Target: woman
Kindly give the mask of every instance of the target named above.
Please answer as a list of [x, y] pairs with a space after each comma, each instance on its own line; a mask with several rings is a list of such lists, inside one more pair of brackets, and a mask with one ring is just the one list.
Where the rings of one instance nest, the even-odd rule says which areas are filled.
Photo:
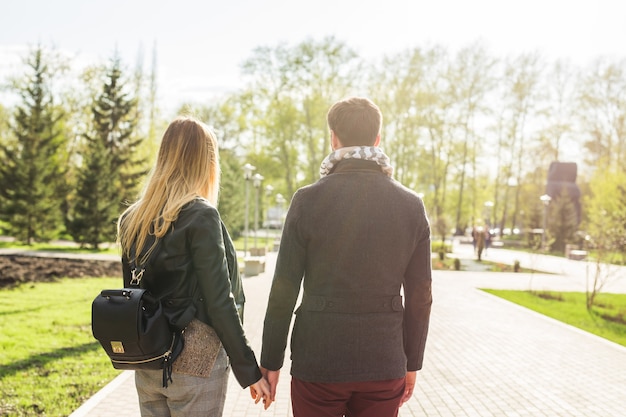
[[198, 372], [178, 372], [176, 359], [168, 388], [163, 386], [163, 372], [159, 370], [136, 370], [135, 379], [142, 416], [222, 416], [230, 365], [241, 387], [250, 387], [251, 396], [258, 402], [263, 398], [266, 409], [269, 405], [269, 386], [261, 374], [254, 354], [247, 341], [242, 326], [239, 309], [243, 309], [244, 297], [233, 244], [216, 208], [220, 173], [217, 142], [211, 130], [201, 122], [189, 117], [179, 117], [171, 123], [163, 136], [157, 160], [141, 197], [122, 214], [118, 223], [118, 240], [122, 249], [124, 285], [128, 287], [136, 265], [146, 269], [140, 284], [161, 300], [172, 327], [182, 330], [191, 323], [198, 323], [208, 329], [213, 328], [219, 339], [215, 345], [216, 357], [213, 366], [205, 365], [205, 355], [196, 355], [198, 362], [195, 367], [209, 367]]

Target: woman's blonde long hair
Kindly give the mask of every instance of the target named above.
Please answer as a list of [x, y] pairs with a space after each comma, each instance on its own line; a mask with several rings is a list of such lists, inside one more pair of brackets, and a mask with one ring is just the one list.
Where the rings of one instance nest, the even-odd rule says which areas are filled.
[[157, 238], [139, 262], [145, 262], [159, 240], [165, 235], [171, 225], [177, 218], [182, 207], [197, 197], [203, 197], [217, 207], [220, 177], [219, 154], [216, 138], [208, 126], [192, 117], [180, 117], [172, 121], [163, 136], [156, 163], [150, 175], [140, 198], [123, 213], [118, 222], [118, 240], [124, 255], [131, 259], [130, 249], [135, 243], [137, 256], [141, 253], [148, 240], [148, 235], [153, 235]]

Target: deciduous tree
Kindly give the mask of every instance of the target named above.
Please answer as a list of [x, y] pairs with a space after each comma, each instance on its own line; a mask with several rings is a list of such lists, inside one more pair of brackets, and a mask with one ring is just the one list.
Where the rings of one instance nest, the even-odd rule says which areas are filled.
[[330, 37], [319, 42], [308, 40], [293, 47], [283, 44], [273, 47], [262, 47], [255, 49], [252, 55], [243, 65], [243, 73], [248, 78], [247, 95], [251, 104], [249, 114], [252, 140], [249, 155], [250, 159], [272, 161], [282, 172], [287, 195], [292, 195], [298, 186], [318, 180], [319, 164], [330, 150], [325, 118], [328, 107], [336, 100], [344, 97], [354, 83], [357, 75], [358, 57], [348, 46]]
[[609, 61], [605, 59], [598, 59], [591, 67], [584, 72], [580, 82], [578, 109], [577, 113], [584, 136], [587, 161], [593, 167], [607, 166], [614, 167], [623, 167], [626, 163], [626, 61]]
[[588, 220], [586, 225], [590, 236], [595, 262], [595, 266], [588, 281], [587, 294], [587, 308], [592, 309], [597, 295], [611, 279], [616, 279], [615, 271], [610, 264], [614, 262], [623, 262], [623, 255], [626, 250], [626, 173], [623, 168], [614, 167], [609, 169], [597, 170], [590, 183], [591, 194], [585, 198], [587, 209], [586, 216]]

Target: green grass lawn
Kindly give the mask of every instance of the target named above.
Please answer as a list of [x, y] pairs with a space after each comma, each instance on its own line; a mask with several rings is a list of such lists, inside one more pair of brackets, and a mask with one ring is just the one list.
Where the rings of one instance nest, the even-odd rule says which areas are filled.
[[[470, 271], [497, 272], [515, 272], [515, 268], [514, 265], [510, 265], [498, 262], [492, 262], [484, 260], [480, 261], [473, 259], [459, 259], [457, 265], [454, 263], [458, 260], [450, 257], [446, 257], [442, 260], [437, 256], [433, 256], [432, 263], [432, 270], [447, 270]], [[532, 269], [526, 268], [520, 266], [517, 272], [525, 273], [540, 272]]]
[[501, 290], [485, 289], [485, 291], [560, 321], [566, 323], [614, 342], [626, 347], [626, 294], [609, 294], [603, 293], [598, 295], [596, 305], [590, 315], [586, 308], [586, 298], [584, 293], [571, 293]]
[[[269, 237], [264, 235], [263, 236], [259, 235], [257, 238], [256, 246], [260, 247], [264, 247], [269, 249], [273, 248], [274, 242], [278, 236], [274, 237], [273, 235]], [[237, 251], [244, 251], [245, 242], [243, 237], [239, 237], [233, 241], [234, 246]], [[248, 237], [247, 242], [247, 247], [248, 251], [255, 246], [255, 242], [254, 237]]]
[[21, 416], [67, 416], [121, 372], [114, 369], [98, 342], [91, 335], [91, 302], [101, 289], [119, 287], [120, 278], [111, 278], [62, 279], [57, 282], [30, 284], [0, 290], [0, 395], [0, 416], [6, 417]]

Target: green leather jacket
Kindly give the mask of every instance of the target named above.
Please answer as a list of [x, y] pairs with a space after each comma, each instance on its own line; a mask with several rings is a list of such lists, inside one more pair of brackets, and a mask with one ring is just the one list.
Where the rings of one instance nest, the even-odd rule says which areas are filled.
[[[204, 199], [198, 198], [182, 208], [177, 219], [160, 242], [148, 261], [141, 285], [161, 300], [171, 325], [175, 328], [183, 329], [193, 316], [213, 327], [220, 338], [229, 357], [234, 374], [240, 384], [244, 388], [258, 381], [261, 375], [254, 353], [249, 345], [242, 326], [243, 310], [245, 299], [234, 246], [216, 208]], [[128, 257], [122, 256], [124, 286], [129, 287], [131, 276], [131, 267]]]

